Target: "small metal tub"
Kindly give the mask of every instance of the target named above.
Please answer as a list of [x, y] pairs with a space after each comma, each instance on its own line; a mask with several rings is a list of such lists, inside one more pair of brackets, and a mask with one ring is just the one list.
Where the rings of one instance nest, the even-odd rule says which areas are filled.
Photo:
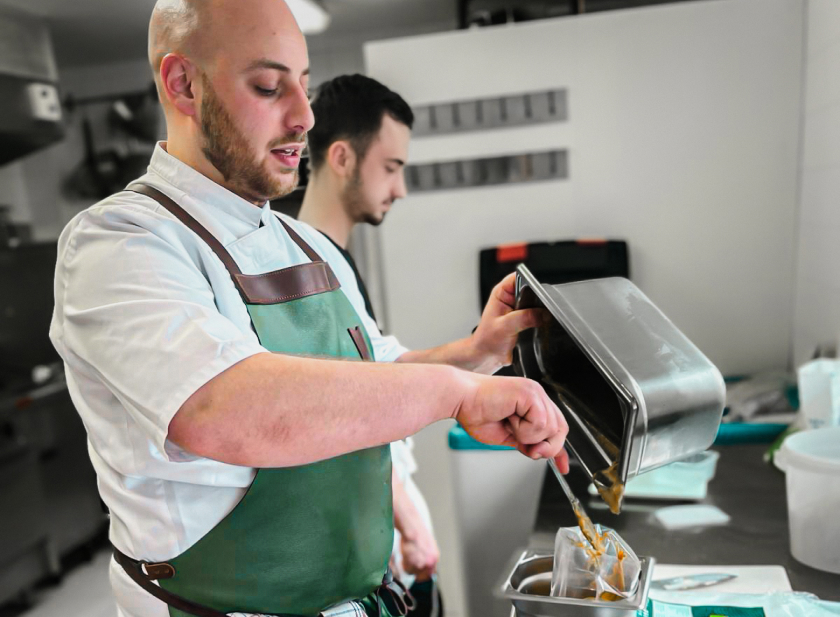
[[512, 616], [523, 617], [636, 617], [637, 611], [646, 607], [653, 568], [655, 561], [653, 557], [640, 557], [642, 566], [638, 590], [635, 596], [629, 599], [613, 602], [596, 600], [556, 597], [550, 596], [550, 591], [553, 563], [553, 552], [546, 549], [528, 549], [519, 554], [505, 571], [509, 572], [502, 583], [496, 588], [496, 596], [511, 601], [513, 608]]

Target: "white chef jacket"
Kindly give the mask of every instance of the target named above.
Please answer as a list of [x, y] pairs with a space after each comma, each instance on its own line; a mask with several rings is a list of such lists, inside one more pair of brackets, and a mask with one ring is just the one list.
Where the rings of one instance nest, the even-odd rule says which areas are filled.
[[[265, 350], [252, 330], [249, 314], [225, 267], [209, 247], [153, 199], [125, 191], [103, 200], [73, 218], [59, 238], [55, 286], [55, 308], [49, 336], [64, 361], [69, 392], [87, 430], [90, 456], [97, 474], [100, 492], [111, 513], [110, 537], [115, 546], [133, 558], [157, 561], [174, 557], [192, 546], [236, 506], [255, 475], [255, 469], [230, 465], [192, 455], [167, 440], [168, 424], [184, 402], [206, 382], [238, 362]], [[148, 171], [140, 180], [166, 194], [208, 229], [228, 250], [244, 274], [259, 274], [310, 261], [288, 235], [269, 205], [254, 206], [168, 154], [163, 143], [155, 148]], [[369, 334], [376, 361], [392, 361], [406, 351], [393, 337], [384, 337], [367, 314], [352, 270], [331, 243], [308, 225], [283, 217], [332, 268]], [[168, 608], [135, 584], [112, 559], [110, 577], [121, 617], [168, 617]]]
[[[407, 495], [428, 529], [434, 536], [434, 531], [430, 512], [424, 497], [413, 479], [413, 474], [419, 469], [413, 454], [414, 443], [410, 436], [405, 439], [391, 443], [391, 453], [393, 467]], [[416, 576], [408, 573], [404, 570], [401, 549], [401, 533], [395, 527], [394, 534], [394, 541], [392, 549], [392, 556], [396, 565], [396, 569], [394, 573], [406, 587], [410, 588], [416, 580]]]

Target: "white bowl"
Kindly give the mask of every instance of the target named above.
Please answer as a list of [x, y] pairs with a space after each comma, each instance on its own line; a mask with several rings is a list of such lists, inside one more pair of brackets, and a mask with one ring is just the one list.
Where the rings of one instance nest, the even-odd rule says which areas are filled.
[[794, 558], [808, 566], [834, 573], [840, 574], [840, 427], [818, 429], [797, 433], [788, 437], [774, 457], [775, 465], [786, 472], [786, 479], [791, 551]]

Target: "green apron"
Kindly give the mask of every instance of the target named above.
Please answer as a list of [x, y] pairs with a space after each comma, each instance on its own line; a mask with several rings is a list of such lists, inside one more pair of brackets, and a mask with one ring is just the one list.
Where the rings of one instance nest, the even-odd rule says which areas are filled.
[[[163, 564], [142, 564], [142, 572], [168, 593], [209, 611], [181, 611], [168, 600], [172, 617], [231, 612], [315, 616], [328, 607], [347, 600], [361, 599], [368, 610], [379, 611], [378, 597], [390, 579], [387, 570], [393, 539], [390, 447], [384, 445], [297, 467], [260, 469], [240, 503], [206, 535], [184, 552]], [[257, 276], [243, 275], [227, 251], [205, 228], [165, 195], [143, 184], [134, 184], [128, 189], [152, 197], [206, 241], [227, 267], [247, 306], [259, 342], [269, 351], [286, 354], [370, 360], [370, 342], [358, 316], [329, 267], [284, 221], [284, 228], [312, 262]], [[120, 564], [133, 561], [120, 554]], [[141, 584], [134, 571], [125, 570]]]

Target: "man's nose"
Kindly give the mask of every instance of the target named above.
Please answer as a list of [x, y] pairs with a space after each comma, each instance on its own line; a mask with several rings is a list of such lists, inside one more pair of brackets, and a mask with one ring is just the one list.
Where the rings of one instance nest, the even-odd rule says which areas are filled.
[[296, 134], [308, 132], [314, 125], [314, 115], [311, 108], [306, 90], [301, 87], [297, 87], [292, 95], [291, 105], [288, 111], [286, 118], [287, 129], [291, 132]]
[[394, 200], [404, 198], [407, 196], [407, 188], [405, 180], [405, 172], [403, 168], [399, 174], [399, 179], [394, 191]]

